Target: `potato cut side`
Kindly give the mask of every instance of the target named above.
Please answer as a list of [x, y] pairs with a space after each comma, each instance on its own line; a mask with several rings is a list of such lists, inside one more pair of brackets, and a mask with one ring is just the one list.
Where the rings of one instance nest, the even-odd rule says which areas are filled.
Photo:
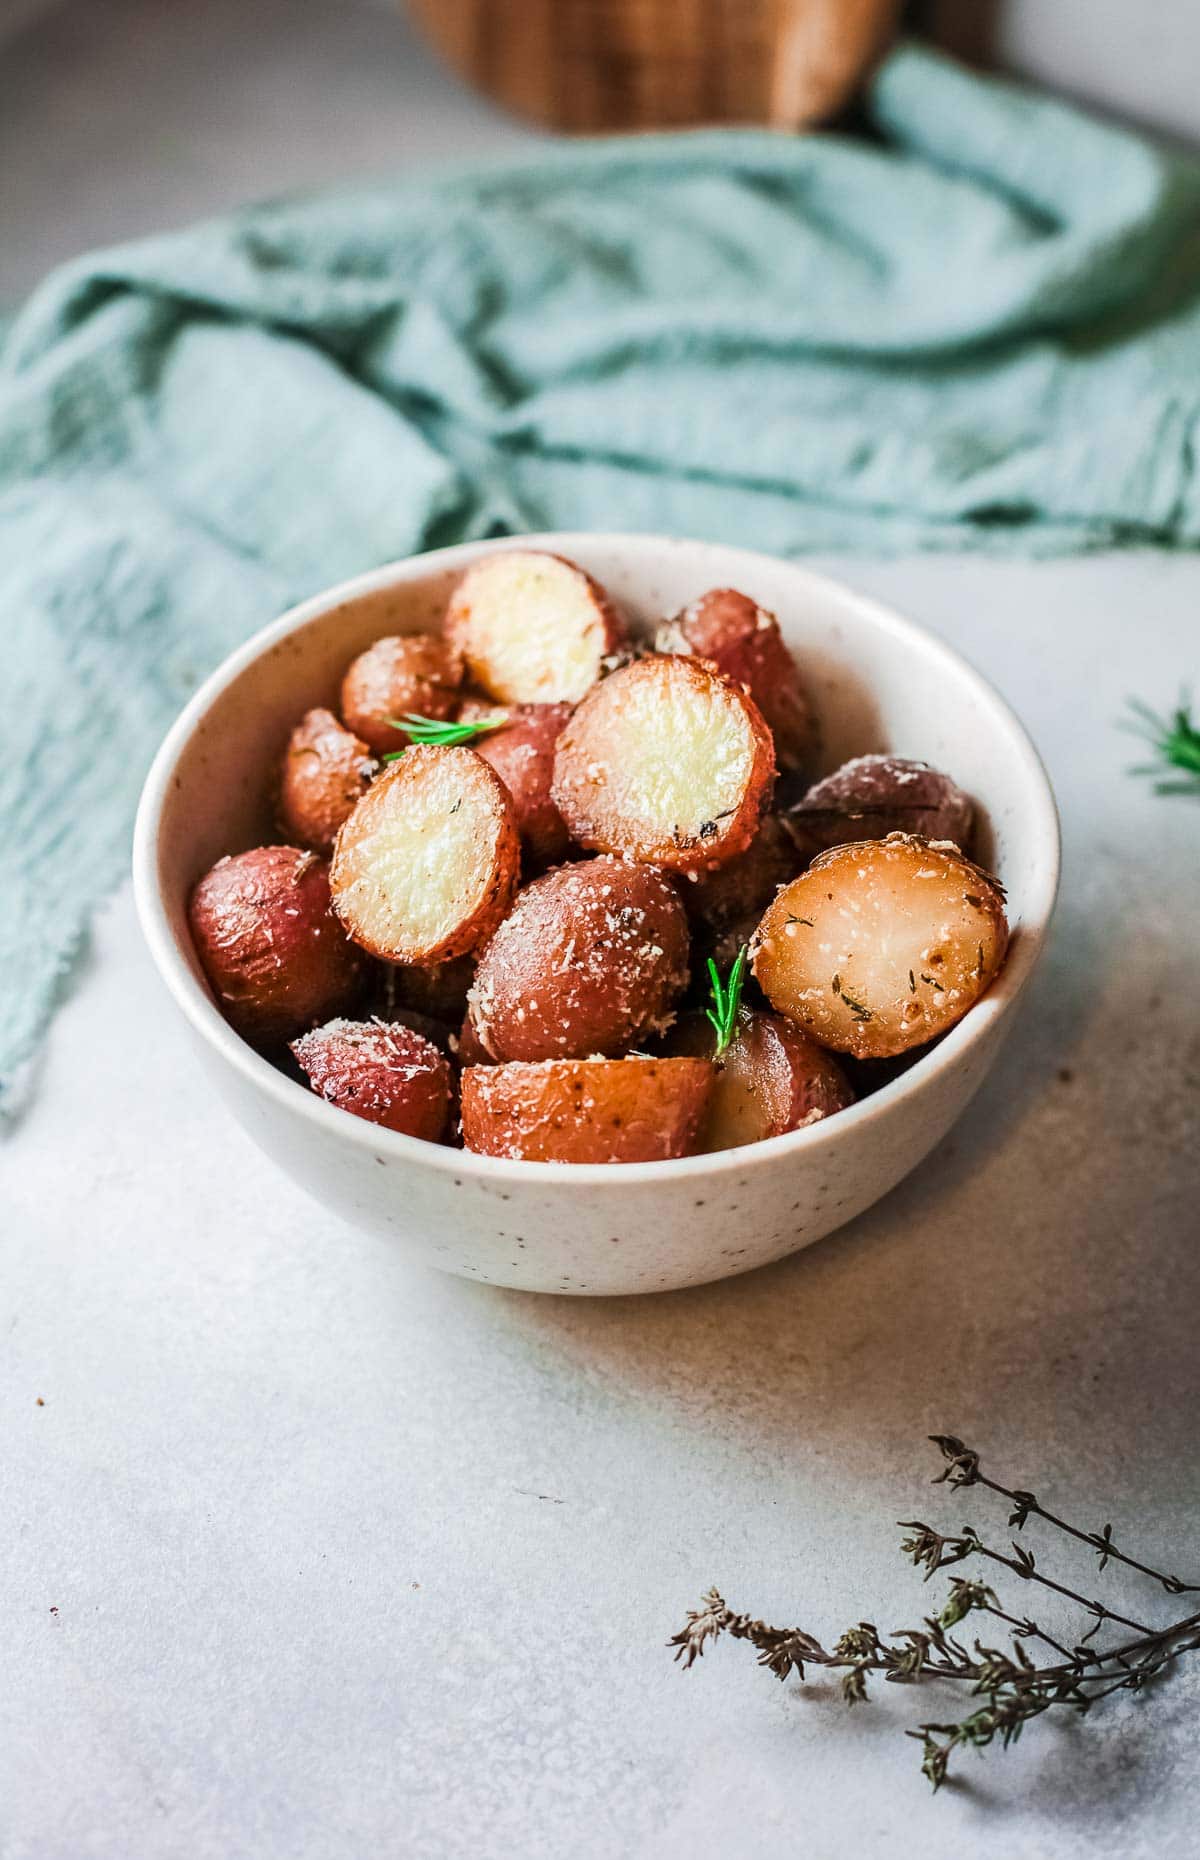
[[806, 872], [781, 890], [762, 918], [752, 948], [753, 973], [771, 1003], [823, 1045], [864, 1059], [898, 1055], [945, 1032], [979, 999], [1002, 966], [1009, 938], [1002, 891], [997, 882], [947, 842], [932, 843], [915, 836], [894, 834], [884, 840], [840, 846], [819, 856]]
[[625, 625], [603, 589], [575, 564], [549, 553], [512, 549], [484, 558], [467, 571], [450, 600], [445, 625], [447, 639], [462, 655], [471, 678], [493, 699], [512, 704], [576, 703], [599, 678], [608, 658], [627, 644]]
[[586, 846], [685, 872], [713, 871], [750, 846], [770, 795], [775, 772], [771, 735], [756, 706], [740, 687], [700, 661], [684, 657], [652, 656], [617, 671], [592, 690], [558, 738], [552, 795], [574, 838]]
[[468, 952], [489, 936], [509, 908], [519, 876], [519, 840], [512, 803], [502, 782], [478, 756], [464, 747], [425, 746], [409, 749], [368, 792], [339, 833], [330, 870], [334, 908], [353, 940], [374, 955], [406, 965], [440, 963]]
[[328, 1103], [361, 1118], [394, 1131], [433, 1142], [440, 1140], [447, 1122], [451, 1098], [451, 1074], [447, 1060], [432, 1041], [404, 1024], [340, 1019], [313, 1030], [292, 1043], [291, 1050], [308, 1079], [312, 1090]]
[[685, 1057], [639, 1058], [560, 1060], [467, 1067], [462, 1074], [462, 1122], [465, 1147], [484, 1154], [521, 1160], [572, 1163], [627, 1163], [670, 1159], [692, 1154], [712, 1081], [712, 1066], [705, 1060]]
[[[853, 1103], [855, 1093], [832, 1056], [783, 1016], [743, 1007], [738, 1012], [732, 1040], [714, 1068], [714, 1081], [698, 1140], [698, 1150], [708, 1152], [743, 1146], [818, 1122]], [[668, 1037], [669, 1052], [711, 1057], [714, 1044], [713, 1029], [705, 1015], [691, 1014], [683, 1017]]]

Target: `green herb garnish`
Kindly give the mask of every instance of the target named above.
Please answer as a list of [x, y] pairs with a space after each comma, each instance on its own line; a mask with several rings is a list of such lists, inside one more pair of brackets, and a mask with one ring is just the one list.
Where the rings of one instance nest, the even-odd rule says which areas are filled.
[[714, 959], [709, 958], [708, 966], [714, 1005], [705, 1012], [716, 1032], [716, 1043], [714, 1058], [721, 1059], [732, 1039], [743, 988], [748, 950], [744, 944], [740, 949], [731, 967], [727, 982], [723, 983]]
[[[453, 746], [468, 742], [477, 736], [501, 727], [508, 722], [507, 713], [499, 712], [491, 717], [479, 720], [454, 722], [436, 720], [416, 714], [405, 714], [401, 719], [387, 718], [388, 725], [407, 734], [412, 744], [440, 746]], [[389, 762], [404, 756], [405, 748], [384, 754], [382, 760]]]
[[1120, 727], [1146, 741], [1154, 751], [1155, 761], [1133, 767], [1131, 773], [1155, 777], [1154, 790], [1159, 795], [1179, 794], [1200, 795], [1200, 729], [1193, 723], [1190, 698], [1184, 692], [1170, 716], [1162, 716], [1138, 699], [1128, 700], [1129, 716], [1122, 720]]

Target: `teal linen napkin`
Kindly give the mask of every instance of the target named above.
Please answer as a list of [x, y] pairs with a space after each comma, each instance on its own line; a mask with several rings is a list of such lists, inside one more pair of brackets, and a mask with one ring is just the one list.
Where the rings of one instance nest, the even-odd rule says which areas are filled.
[[0, 1086], [9, 1105], [95, 905], [123, 872], [136, 793], [157, 739], [196, 680], [251, 630], [321, 585], [389, 558], [464, 537], [559, 527], [680, 531], [779, 551], [1001, 548], [1047, 553], [1138, 540], [1192, 546], [1200, 540], [1200, 168], [1069, 108], [905, 47], [882, 68], [866, 101], [879, 141], [732, 131], [561, 145], [534, 157], [269, 206], [76, 261], [50, 277], [9, 328], [0, 358], [0, 608], [5, 620], [0, 815]]

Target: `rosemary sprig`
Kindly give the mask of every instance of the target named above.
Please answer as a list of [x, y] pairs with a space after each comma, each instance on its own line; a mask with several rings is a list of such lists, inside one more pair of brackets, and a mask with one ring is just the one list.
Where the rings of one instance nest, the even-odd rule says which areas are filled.
[[737, 1013], [743, 990], [748, 949], [744, 944], [739, 950], [730, 969], [728, 980], [723, 983], [715, 961], [710, 957], [707, 964], [714, 1006], [706, 1010], [707, 1017], [716, 1031], [714, 1058], [720, 1059], [728, 1048], [734, 1033]]
[[1130, 773], [1155, 777], [1154, 792], [1161, 795], [1180, 794], [1200, 796], [1200, 729], [1193, 723], [1190, 697], [1182, 692], [1174, 711], [1164, 718], [1139, 699], [1128, 700], [1128, 715], [1119, 726], [1149, 744], [1154, 752], [1154, 762], [1133, 766]]
[[[502, 727], [508, 721], [506, 712], [499, 712], [490, 717], [478, 720], [453, 722], [436, 720], [413, 713], [406, 713], [400, 719], [391, 718], [385, 719], [389, 726], [408, 734], [411, 744], [442, 746], [453, 746], [467, 742], [480, 735]], [[382, 759], [387, 762], [396, 761], [405, 754], [405, 747], [385, 754]]]
[[[842, 1696], [851, 1706], [867, 1697], [867, 1675], [881, 1673], [888, 1683], [913, 1683], [934, 1679], [958, 1685], [981, 1703], [956, 1721], [923, 1723], [906, 1733], [922, 1743], [922, 1772], [937, 1791], [946, 1777], [951, 1757], [962, 1748], [1010, 1747], [1029, 1720], [1065, 1705], [1081, 1716], [1117, 1690], [1138, 1690], [1185, 1654], [1200, 1650], [1200, 1611], [1158, 1629], [1148, 1626], [1043, 1574], [1032, 1551], [1013, 1540], [1011, 1555], [984, 1542], [972, 1526], [948, 1536], [917, 1520], [902, 1524], [901, 1550], [926, 1577], [974, 1556], [989, 1560], [1078, 1604], [1092, 1623], [1073, 1646], [1049, 1633], [1031, 1618], [1006, 1612], [991, 1588], [979, 1580], [951, 1576], [949, 1595], [939, 1612], [924, 1617], [921, 1626], [881, 1633], [865, 1620], [843, 1633], [830, 1649], [803, 1629], [779, 1629], [732, 1611], [718, 1591], [711, 1590], [669, 1643], [687, 1670], [722, 1633], [756, 1646], [760, 1662], [783, 1681], [794, 1673], [803, 1682], [806, 1664], [842, 1670]], [[1117, 1547], [1110, 1523], [1093, 1532], [1072, 1524], [1041, 1505], [1033, 1493], [984, 1476], [977, 1453], [954, 1436], [931, 1436], [946, 1461], [938, 1480], [956, 1487], [981, 1486], [1007, 1499], [1014, 1508], [1007, 1522], [1021, 1532], [1031, 1516], [1095, 1550], [1101, 1570], [1113, 1561], [1153, 1580], [1173, 1595], [1200, 1588], [1158, 1570]], [[1007, 1650], [975, 1639], [970, 1649], [951, 1632], [970, 1615], [993, 1617], [1010, 1630]], [[1105, 1622], [1132, 1628], [1133, 1637], [1105, 1647], [1093, 1644]], [[1037, 1664], [1026, 1644], [1036, 1640], [1059, 1657]]]

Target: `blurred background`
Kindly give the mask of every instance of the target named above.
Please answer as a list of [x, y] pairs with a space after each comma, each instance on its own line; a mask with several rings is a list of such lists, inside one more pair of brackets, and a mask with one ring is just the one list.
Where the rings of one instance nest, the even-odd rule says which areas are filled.
[[0, 304], [13, 305], [53, 264], [92, 247], [176, 224], [242, 202], [424, 159], [517, 148], [556, 128], [588, 130], [746, 117], [787, 127], [840, 118], [858, 72], [900, 21], [965, 56], [1034, 79], [1176, 139], [1200, 142], [1200, 9], [1195, 0], [992, 0], [933, 0], [905, 10], [892, 0], [390, 0], [0, 0]]

